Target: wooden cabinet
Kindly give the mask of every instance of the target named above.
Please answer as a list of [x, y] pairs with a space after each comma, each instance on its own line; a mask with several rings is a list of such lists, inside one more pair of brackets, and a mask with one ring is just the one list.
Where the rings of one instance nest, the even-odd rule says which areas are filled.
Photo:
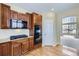
[[[42, 36], [42, 17], [41, 15], [36, 13], [32, 13], [32, 29], [30, 31], [31, 35], [35, 36], [34, 33], [35, 27], [33, 26], [38, 25], [39, 25], [40, 31], [41, 32], [39, 36], [41, 36]], [[38, 45], [42, 43], [42, 38], [42, 37], [41, 38], [41, 39], [40, 39], [38, 44], [34, 45], [38, 47], [42, 45]], [[36, 40], [36, 39], [35, 38], [35, 40]], [[35, 42], [34, 41], [34, 43], [35, 43]]]
[[36, 13], [32, 13], [32, 19], [34, 24], [33, 25], [37, 24], [38, 25], [42, 25], [42, 16]]
[[31, 27], [31, 14], [27, 13], [25, 14], [21, 13], [11, 10], [11, 19], [21, 20], [27, 22], [26, 24], [28, 25], [26, 25], [29, 30]]
[[2, 29], [6, 29], [10, 28], [9, 25], [10, 27], [9, 23], [10, 19], [14, 19], [19, 20], [27, 21], [27, 27], [29, 30], [32, 26], [31, 25], [31, 14], [29, 13], [24, 13], [26, 14], [21, 13], [11, 10], [10, 11], [10, 6], [3, 4], [0, 3], [0, 28]]
[[22, 51], [22, 55], [23, 55], [28, 52], [28, 51], [33, 49], [34, 47], [34, 42], [33, 38], [35, 37], [28, 37], [30, 38], [26, 38], [22, 40], [21, 39]]
[[30, 30], [29, 28], [30, 32], [29, 31], [30, 35], [30, 36], [34, 36], [34, 23], [35, 21], [34, 20], [35, 16], [34, 18], [34, 13], [32, 13], [31, 15], [30, 26]]
[[29, 39], [29, 50], [32, 50], [34, 47], [34, 37], [27, 38]]
[[2, 56], [2, 47], [0, 43], [0, 56]]
[[0, 56], [9, 56], [10, 54], [10, 43], [8, 42], [4, 43], [1, 43], [0, 46]]
[[8, 22], [10, 19], [10, 6], [5, 5], [0, 3], [0, 27], [1, 29], [5, 29], [9, 28]]
[[38, 20], [37, 24], [40, 25], [41, 35], [42, 33], [42, 16], [40, 15], [38, 15], [38, 19], [37, 22]]
[[11, 55], [16, 56], [20, 56], [21, 54], [21, 43], [16, 42], [12, 42], [12, 46], [10, 47], [12, 47], [11, 51], [12, 49], [11, 54]]
[[32, 30], [34, 27], [35, 22], [36, 24], [37, 14], [36, 13], [32, 13], [32, 17], [31, 15], [32, 19], [31, 24]]
[[18, 21], [18, 12], [11, 10], [11, 19], [17, 19]]
[[42, 16], [40, 15], [37, 16], [38, 20], [37, 18], [37, 24], [41, 26], [42, 26]]
[[32, 16], [31, 25], [30, 34], [34, 36], [34, 25], [39, 25], [41, 30], [41, 34], [42, 32], [42, 16], [36, 13], [32, 13], [31, 18]]
[[10, 44], [9, 43], [6, 43], [2, 44], [2, 52], [3, 56], [9, 56], [10, 54]]
[[29, 45], [28, 38], [26, 41], [22, 42], [22, 55], [23, 55], [29, 51]]
[[[22, 38], [22, 39], [19, 39], [15, 41], [15, 42], [12, 44], [13, 48], [12, 49], [13, 49], [13, 55], [18, 55], [19, 54], [19, 55], [23, 55], [26, 54], [29, 51], [29, 41], [28, 41], [28, 38]], [[18, 50], [18, 48], [20, 49]], [[19, 50], [21, 50], [20, 52]], [[17, 50], [18, 50], [18, 51]], [[17, 52], [16, 51], [17, 51]]]
[[22, 13], [18, 13], [18, 19], [21, 20], [25, 21], [26, 19], [26, 15]]
[[26, 54], [28, 51], [33, 50], [34, 46], [34, 37], [30, 37], [28, 38], [24, 38], [12, 41], [3, 43], [0, 43], [0, 56], [18, 56]]
[[27, 21], [27, 28], [30, 29], [31, 29], [32, 25], [31, 27], [31, 21], [32, 23], [31, 18], [31, 14], [30, 13], [26, 13], [26, 20], [24, 21]]
[[25, 21], [26, 19], [26, 14], [21, 13], [11, 10], [11, 18], [14, 19], [21, 20]]

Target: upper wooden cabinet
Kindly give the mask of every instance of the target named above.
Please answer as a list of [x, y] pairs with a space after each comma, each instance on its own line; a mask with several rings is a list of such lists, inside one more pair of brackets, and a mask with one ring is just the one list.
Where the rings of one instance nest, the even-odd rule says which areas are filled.
[[42, 16], [41, 15], [34, 12], [34, 13], [31, 14], [31, 24], [30, 35], [33, 35], [34, 37], [34, 25], [40, 25], [41, 32], [42, 30]]
[[32, 14], [32, 25], [36, 24], [37, 20], [37, 15], [39, 14], [33, 13]]
[[37, 17], [37, 22], [35, 22], [39, 25], [42, 25], [42, 17], [43, 16], [39, 15]]
[[26, 13], [26, 17], [25, 21], [27, 21], [27, 25], [28, 29], [31, 29], [31, 21], [32, 23], [31, 18], [31, 14], [30, 13]]
[[11, 10], [11, 19], [17, 19], [18, 21], [18, 12]]
[[14, 19], [21, 20], [25, 21], [26, 17], [26, 15], [22, 13], [21, 13], [11, 10], [11, 18]]
[[26, 17], [26, 15], [22, 13], [18, 13], [18, 19], [21, 20], [25, 21]]
[[34, 24], [41, 25], [42, 25], [42, 16], [41, 15], [36, 13], [32, 13], [32, 17]]
[[0, 28], [3, 29], [9, 28], [9, 26], [8, 22], [10, 19], [10, 6], [8, 6], [4, 4], [1, 4], [0, 2]]
[[11, 10], [10, 11], [10, 6], [3, 4], [0, 3], [0, 28], [2, 29], [6, 29], [10, 28], [11, 23], [10, 25], [10, 19], [14, 19], [19, 20], [28, 21], [25, 23], [27, 23], [26, 27], [31, 30], [35, 29], [34, 28], [34, 24], [36, 24], [41, 25], [42, 23], [41, 24], [42, 18], [42, 16], [36, 13], [31, 13], [33, 14], [27, 13], [23, 14], [25, 13], [21, 13]]

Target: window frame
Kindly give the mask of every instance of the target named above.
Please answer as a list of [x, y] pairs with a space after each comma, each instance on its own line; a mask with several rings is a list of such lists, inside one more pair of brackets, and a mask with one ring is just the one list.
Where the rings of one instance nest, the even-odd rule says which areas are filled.
[[[62, 23], [61, 21], [62, 25], [62, 35], [66, 34], [67, 35], [75, 35], [77, 30], [77, 18], [76, 16], [65, 16], [67, 17], [62, 17]], [[73, 29], [72, 28], [72, 32], [73, 30], [75, 30], [75, 33], [70, 33], [71, 31], [68, 30], [67, 29], [67, 33], [63, 33], [63, 25], [68, 25], [68, 29], [69, 29], [71, 28], [69, 26], [73, 25], [73, 28], [74, 28], [75, 25], [76, 27], [76, 29]], [[63, 23], [64, 18], [65, 20], [66, 21], [69, 17], [73, 19], [73, 21], [71, 21], [67, 23], [68, 22]], [[69, 20], [71, 20], [70, 18]], [[74, 21], [74, 19], [75, 19], [75, 20]]]

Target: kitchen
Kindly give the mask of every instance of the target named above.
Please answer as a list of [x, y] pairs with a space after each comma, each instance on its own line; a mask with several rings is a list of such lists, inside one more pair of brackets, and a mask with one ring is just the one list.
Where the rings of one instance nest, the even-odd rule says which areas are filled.
[[[37, 3], [39, 4], [31, 3], [0, 3], [0, 55], [3, 56], [26, 56], [30, 55], [35, 56], [40, 55], [38, 56], [42, 55], [41, 56], [45, 55], [49, 56], [53, 55], [58, 56], [62, 55], [66, 56], [77, 55], [77, 50], [79, 46], [78, 47], [78, 39], [76, 38], [77, 40], [73, 40], [75, 39], [73, 35], [78, 35], [78, 29], [77, 30], [75, 29], [79, 27], [76, 27], [76, 24], [78, 25], [77, 23], [79, 22], [78, 19], [79, 14], [78, 13], [79, 8], [77, 8], [79, 4], [72, 4], [74, 3], [70, 4], [71, 3], [66, 4], [60, 3], [62, 4], [58, 3]], [[76, 23], [75, 19], [76, 19], [76, 17], [78, 22]], [[64, 23], [67, 21], [68, 20], [68, 23]], [[65, 5], [66, 7], [62, 6]], [[63, 18], [64, 22], [62, 20]], [[66, 52], [69, 51], [69, 53]], [[67, 19], [69, 18], [69, 20]]]
[[[1, 33], [3, 34], [0, 34], [1, 35], [0, 42], [0, 55], [3, 56], [16, 56], [23, 55], [29, 52], [29, 51], [39, 47], [41, 47], [42, 41], [42, 16], [39, 14], [34, 12], [30, 13], [26, 12], [22, 9], [19, 10], [21, 11], [16, 11], [20, 9], [16, 9], [15, 11], [15, 8], [10, 6], [9, 5], [0, 3], [0, 29], [1, 27], [0, 32]], [[23, 11], [25, 12], [22, 12]], [[39, 36], [36, 36], [37, 35]]]

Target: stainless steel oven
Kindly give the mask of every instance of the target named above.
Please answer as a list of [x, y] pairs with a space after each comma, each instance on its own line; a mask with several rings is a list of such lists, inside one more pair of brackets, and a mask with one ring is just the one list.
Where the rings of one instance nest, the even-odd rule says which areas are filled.
[[34, 28], [35, 28], [34, 31], [34, 44], [38, 44], [38, 43], [42, 42], [42, 38], [41, 33], [40, 25], [35, 25]]

